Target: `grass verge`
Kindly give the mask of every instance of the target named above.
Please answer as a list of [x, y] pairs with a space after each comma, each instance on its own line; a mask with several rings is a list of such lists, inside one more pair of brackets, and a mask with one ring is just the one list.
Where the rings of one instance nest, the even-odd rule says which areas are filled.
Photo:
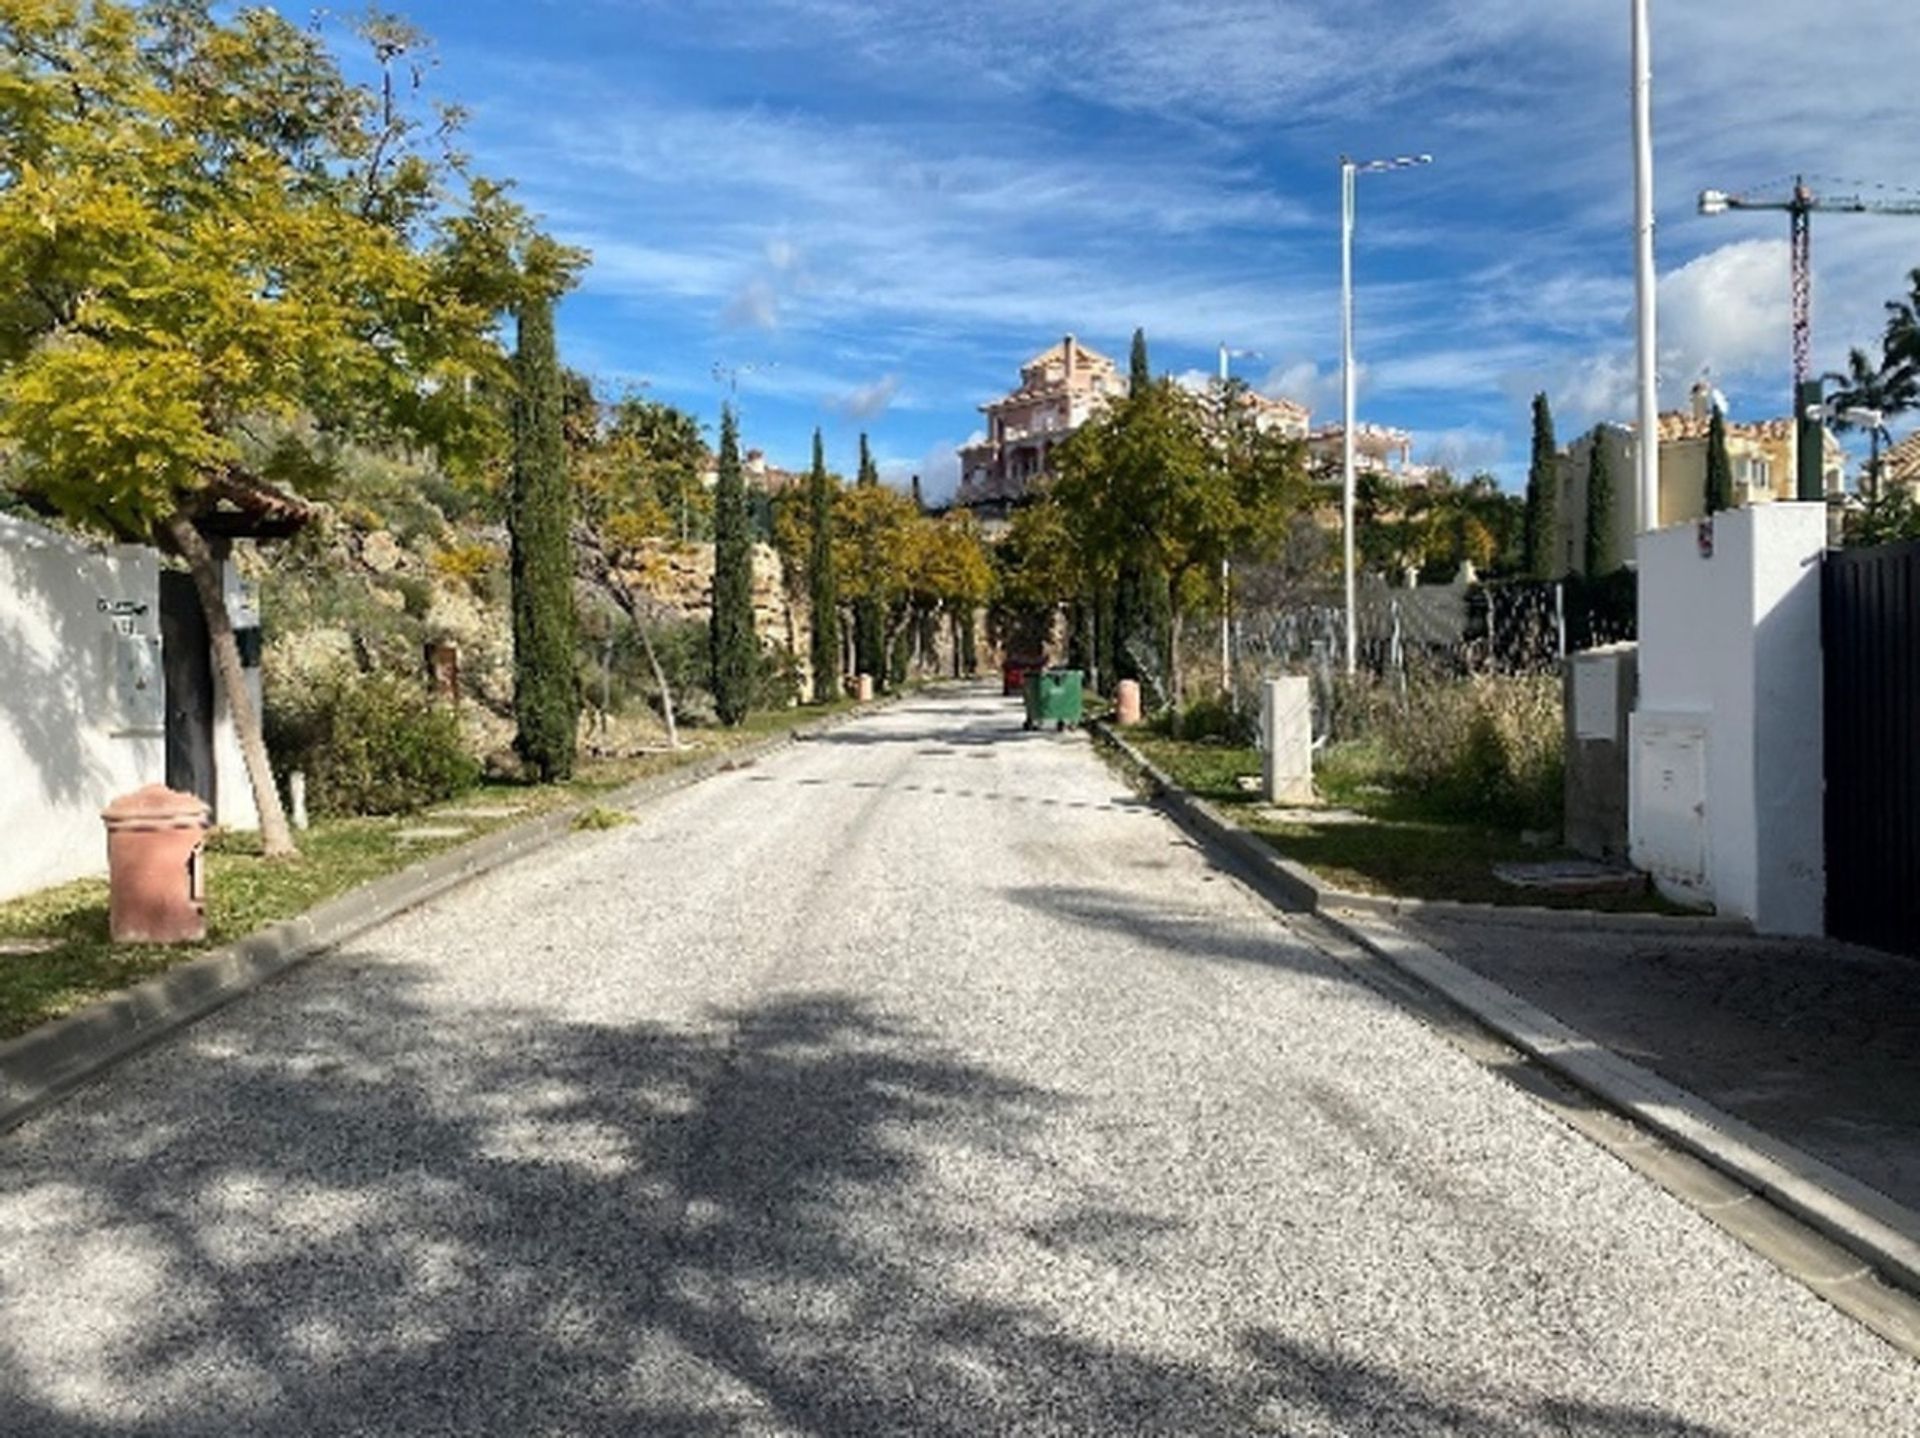
[[[435, 810], [411, 816], [320, 820], [299, 837], [301, 853], [293, 861], [265, 862], [255, 834], [217, 833], [208, 845], [208, 939], [202, 944], [170, 947], [111, 944], [107, 931], [107, 885], [103, 879], [81, 880], [0, 903], [0, 1039], [10, 1038], [278, 921], [292, 918], [329, 898], [506, 825], [605, 795], [621, 787], [769, 737], [852, 707], [844, 702], [754, 715], [735, 730], [696, 730], [683, 750], [588, 763], [568, 782], [547, 786], [486, 784], [436, 809], [482, 811], [436, 817]], [[405, 838], [408, 829], [458, 829], [459, 833]], [[595, 804], [588, 813], [609, 813]]]
[[[1456, 819], [1391, 786], [1378, 754], [1360, 745], [1341, 746], [1327, 754], [1319, 772], [1319, 786], [1330, 808], [1325, 819], [1276, 820], [1238, 781], [1261, 773], [1260, 755], [1255, 748], [1178, 740], [1135, 731], [1127, 739], [1181, 787], [1222, 809], [1234, 822], [1334, 886], [1354, 892], [1410, 898], [1612, 911], [1684, 913], [1653, 893], [1560, 894], [1516, 888], [1494, 877], [1493, 864], [1573, 857], [1567, 851], [1526, 845], [1518, 834]], [[1340, 808], [1359, 819], [1338, 815]]]

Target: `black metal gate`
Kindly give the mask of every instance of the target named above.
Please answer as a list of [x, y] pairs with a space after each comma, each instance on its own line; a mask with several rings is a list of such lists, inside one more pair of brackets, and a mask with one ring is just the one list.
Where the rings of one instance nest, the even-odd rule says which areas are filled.
[[1920, 955], [1920, 541], [1828, 553], [1823, 570], [1823, 638], [1825, 681], [1825, 811], [1828, 929], [1835, 937]]
[[177, 791], [195, 794], [211, 806], [215, 801], [213, 681], [207, 624], [191, 577], [178, 571], [162, 570], [160, 577], [160, 610], [166, 702], [165, 764], [167, 786]]

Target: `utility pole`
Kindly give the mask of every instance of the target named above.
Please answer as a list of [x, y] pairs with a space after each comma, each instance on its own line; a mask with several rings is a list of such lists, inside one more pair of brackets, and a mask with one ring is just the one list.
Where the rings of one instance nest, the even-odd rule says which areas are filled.
[[1342, 190], [1342, 263], [1343, 501], [1343, 556], [1345, 619], [1345, 672], [1350, 677], [1357, 672], [1357, 617], [1355, 555], [1355, 435], [1356, 379], [1354, 357], [1353, 292], [1353, 238], [1356, 202], [1356, 176], [1361, 173], [1378, 173], [1432, 164], [1432, 155], [1424, 154], [1359, 163], [1344, 155], [1340, 158]]
[[1654, 248], [1653, 171], [1651, 104], [1651, 49], [1648, 0], [1632, 0], [1632, 116], [1633, 120], [1637, 345], [1638, 433], [1636, 446], [1639, 529], [1644, 532], [1660, 526], [1657, 367], [1657, 282]]
[[[1231, 559], [1223, 553], [1220, 565], [1221, 618], [1219, 640], [1224, 693], [1230, 700], [1234, 694], [1234, 679], [1231, 654]], [[1218, 370], [1221, 401], [1221, 439], [1223, 463], [1230, 464], [1229, 435], [1231, 418], [1229, 386], [1230, 380], [1229, 362], [1231, 357], [1258, 358], [1258, 351], [1231, 348], [1223, 341], [1218, 348]]]

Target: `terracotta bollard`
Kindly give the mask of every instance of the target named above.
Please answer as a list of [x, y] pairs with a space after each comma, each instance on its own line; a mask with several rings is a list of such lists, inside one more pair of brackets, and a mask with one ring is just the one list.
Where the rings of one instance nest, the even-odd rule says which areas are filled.
[[1140, 688], [1137, 681], [1129, 679], [1118, 681], [1115, 697], [1115, 722], [1122, 726], [1136, 725], [1141, 722], [1141, 701]]
[[197, 797], [154, 784], [116, 799], [101, 815], [106, 826], [110, 882], [110, 934], [113, 942], [167, 944], [199, 941], [206, 936], [203, 839], [210, 822], [209, 808]]

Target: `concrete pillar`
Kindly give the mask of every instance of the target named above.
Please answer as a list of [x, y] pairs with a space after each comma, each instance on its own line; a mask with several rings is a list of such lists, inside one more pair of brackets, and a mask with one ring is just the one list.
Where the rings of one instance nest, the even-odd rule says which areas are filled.
[[1825, 889], [1823, 790], [1823, 679], [1820, 574], [1826, 539], [1826, 507], [1822, 503], [1776, 502], [1725, 511], [1703, 520], [1644, 533], [1639, 538], [1639, 696], [1630, 727], [1629, 821], [1632, 858], [1669, 897], [1750, 920], [1761, 933], [1816, 934], [1822, 932]]
[[1303, 675], [1264, 680], [1261, 711], [1261, 731], [1263, 755], [1263, 792], [1268, 803], [1300, 804], [1314, 801], [1312, 773], [1312, 710], [1310, 681]]

